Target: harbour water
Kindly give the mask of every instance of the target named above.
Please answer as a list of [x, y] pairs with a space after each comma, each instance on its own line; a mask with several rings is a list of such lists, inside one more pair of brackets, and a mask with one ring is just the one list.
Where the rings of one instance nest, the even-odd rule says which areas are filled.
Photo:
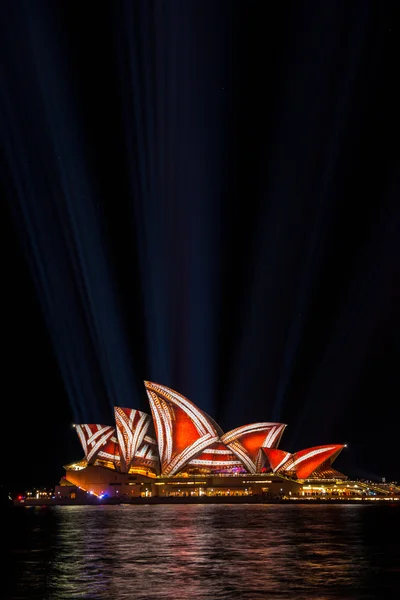
[[243, 505], [69, 506], [7, 509], [7, 521], [4, 528], [3, 547], [7, 549], [1, 599], [78, 600], [210, 600], [306, 599], [355, 598], [362, 600], [400, 598], [400, 506], [392, 504], [370, 505]]

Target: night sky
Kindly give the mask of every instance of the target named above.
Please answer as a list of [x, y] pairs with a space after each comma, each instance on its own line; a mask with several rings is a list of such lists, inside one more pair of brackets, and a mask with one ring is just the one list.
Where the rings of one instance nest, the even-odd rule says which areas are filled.
[[289, 424], [279, 447], [291, 452], [319, 444], [348, 443], [334, 467], [354, 477], [399, 479], [400, 231], [399, 3], [367, 0], [280, 2], [194, 0], [92, 1], [3, 0], [0, 10], [0, 149], [2, 252], [2, 422], [5, 433], [2, 480], [8, 485], [56, 484], [64, 472], [62, 466], [83, 456], [72, 422], [113, 424], [113, 405], [148, 410], [143, 379], [165, 384], [190, 398], [227, 430], [249, 422], [274, 420]]

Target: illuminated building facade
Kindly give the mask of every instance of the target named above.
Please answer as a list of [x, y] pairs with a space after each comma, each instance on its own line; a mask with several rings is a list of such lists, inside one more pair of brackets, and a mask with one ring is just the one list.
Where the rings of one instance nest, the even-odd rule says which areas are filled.
[[288, 492], [291, 488], [295, 490], [306, 480], [346, 480], [345, 476], [332, 468], [332, 463], [342, 449], [342, 445], [329, 445], [310, 448], [293, 454], [277, 449], [286, 425], [279, 423], [263, 422], [242, 426], [225, 433], [213, 419], [185, 397], [170, 388], [146, 381], [145, 386], [149, 401], [151, 415], [134, 409], [115, 407], [115, 427], [97, 424], [74, 425], [85, 453], [83, 459], [66, 467], [66, 475], [62, 481], [62, 485], [72, 485], [98, 496], [158, 496], [247, 495]]

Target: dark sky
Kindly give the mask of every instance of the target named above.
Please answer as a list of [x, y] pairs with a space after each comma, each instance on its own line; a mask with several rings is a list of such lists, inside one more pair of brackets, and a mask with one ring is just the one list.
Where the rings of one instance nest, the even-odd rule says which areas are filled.
[[1, 478], [9, 485], [56, 483], [63, 473], [62, 465], [82, 457], [72, 422], [112, 423], [113, 405], [148, 409], [142, 381], [147, 379], [170, 386], [189, 397], [226, 429], [262, 419], [289, 423], [279, 447], [291, 451], [326, 443], [348, 443], [335, 466], [353, 476], [399, 478], [400, 247], [399, 90], [398, 82], [399, 16], [396, 1], [264, 2], [161, 0], [91, 2], [36, 0], [4, 0], [0, 10], [0, 161], [3, 241], [2, 312], [2, 419], [7, 443]]

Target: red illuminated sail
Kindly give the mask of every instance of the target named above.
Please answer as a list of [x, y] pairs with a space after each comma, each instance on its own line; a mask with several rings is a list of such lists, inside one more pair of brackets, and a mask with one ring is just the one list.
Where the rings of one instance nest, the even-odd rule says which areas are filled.
[[115, 415], [116, 428], [119, 446], [119, 451], [121, 459], [121, 471], [128, 472], [131, 466], [144, 461], [157, 462], [157, 454], [154, 447], [156, 442], [152, 433], [152, 423], [150, 415], [134, 409], [115, 407], [114, 411]]
[[146, 381], [145, 385], [148, 396], [154, 422], [160, 458], [162, 475], [171, 476], [178, 472], [190, 461], [200, 454], [209, 446], [219, 440], [220, 432], [213, 420], [185, 397], [167, 387]]
[[260, 422], [239, 427], [221, 436], [221, 441], [227, 445], [236, 456], [240, 459], [247, 470], [252, 473], [260, 472], [265, 462], [265, 458], [261, 448], [264, 447], [277, 447], [286, 425], [279, 423]]
[[107, 444], [115, 432], [114, 428], [110, 426], [105, 426], [98, 424], [81, 424], [79, 425], [74, 425], [82, 445], [85, 455], [85, 457], [88, 463], [93, 463], [99, 453]]
[[306, 479], [312, 475], [322, 464], [326, 463], [330, 465], [338, 455], [344, 446], [335, 444], [337, 445], [332, 445], [318, 446], [302, 450], [293, 454], [287, 453], [277, 450], [272, 450], [267, 448], [263, 448], [273, 471], [300, 479]]
[[273, 472], [275, 472], [286, 463], [286, 462], [292, 455], [288, 452], [274, 448], [267, 448], [263, 447], [262, 449], [267, 457], [268, 461]]

